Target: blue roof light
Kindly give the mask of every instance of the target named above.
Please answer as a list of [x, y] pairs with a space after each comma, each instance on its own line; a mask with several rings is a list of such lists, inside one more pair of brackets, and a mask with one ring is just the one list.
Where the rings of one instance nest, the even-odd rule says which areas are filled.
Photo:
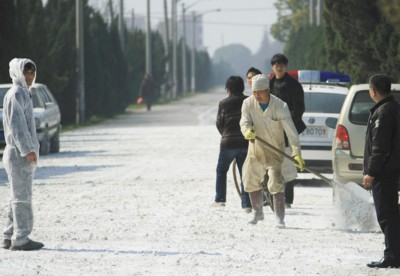
[[350, 81], [350, 77], [349, 75], [340, 73], [323, 71], [313, 70], [299, 70], [298, 73], [298, 79], [300, 83], [349, 83]]
[[321, 71], [320, 74], [320, 81], [323, 82], [333, 82], [348, 83], [351, 81], [349, 75], [340, 73], [333, 72], [329, 72]]

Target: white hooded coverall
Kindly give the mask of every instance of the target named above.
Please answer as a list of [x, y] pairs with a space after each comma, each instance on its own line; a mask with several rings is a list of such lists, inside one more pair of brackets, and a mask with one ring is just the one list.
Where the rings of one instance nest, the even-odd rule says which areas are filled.
[[25, 244], [30, 241], [28, 237], [32, 230], [33, 224], [32, 199], [32, 185], [36, 164], [32, 164], [26, 159], [26, 155], [31, 152], [35, 152], [38, 158], [39, 145], [36, 134], [36, 129], [33, 114], [33, 107], [31, 98], [31, 94], [26, 83], [23, 71], [25, 64], [29, 62], [35, 65], [30, 59], [19, 59], [15, 58], [10, 63], [9, 71], [13, 84], [6, 94], [3, 103], [3, 123], [6, 146], [3, 155], [3, 161], [10, 185], [11, 191], [10, 205], [7, 216], [6, 225], [3, 234], [5, 239], [10, 239], [14, 245], [19, 246]]
[[[250, 128], [254, 127], [256, 136], [266, 141], [281, 151], [285, 151], [284, 132], [286, 133], [292, 150], [292, 156], [300, 154], [300, 144], [298, 134], [291, 117], [287, 104], [275, 96], [270, 94], [270, 100], [267, 109], [263, 111], [254, 96], [250, 96], [243, 102], [242, 109], [242, 116], [240, 122], [241, 130], [243, 134]], [[244, 187], [246, 192], [254, 192], [262, 189], [262, 183], [267, 169], [268, 171], [269, 180], [268, 183], [268, 188], [271, 194], [283, 193], [285, 188], [281, 168], [284, 157], [265, 146], [260, 142], [256, 140], [249, 143], [248, 153], [243, 168], [243, 177]]]

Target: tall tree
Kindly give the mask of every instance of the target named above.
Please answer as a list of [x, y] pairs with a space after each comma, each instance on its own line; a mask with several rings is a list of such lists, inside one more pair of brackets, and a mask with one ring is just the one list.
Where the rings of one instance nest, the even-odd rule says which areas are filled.
[[85, 40], [85, 49], [90, 49], [89, 51], [85, 51], [85, 59], [86, 63], [85, 70], [85, 88], [86, 112], [86, 116], [89, 118], [96, 115], [104, 115], [105, 110], [104, 105], [108, 105], [106, 98], [106, 93], [110, 93], [112, 88], [109, 85], [107, 76], [108, 72], [104, 66], [107, 66], [104, 61], [104, 53], [106, 53], [108, 49], [106, 45], [109, 44], [109, 39], [108, 26], [101, 15], [97, 12], [92, 11], [91, 19], [88, 25], [88, 35]]
[[153, 81], [154, 79], [156, 85], [158, 86], [164, 81], [165, 77], [165, 65], [166, 61], [164, 45], [161, 35], [157, 32], [152, 32], [152, 61]]
[[60, 105], [63, 123], [71, 123], [75, 121], [76, 113], [76, 84], [77, 80], [76, 69], [75, 28], [75, 1], [48, 0], [45, 9], [47, 15], [46, 20], [46, 29], [48, 34], [49, 46], [47, 56], [44, 60], [46, 66], [52, 70], [52, 77], [48, 79], [47, 83], [55, 95]]
[[130, 99], [131, 103], [135, 102], [135, 99], [139, 96], [139, 92], [140, 86], [144, 76], [145, 70], [145, 61], [143, 53], [145, 52], [145, 33], [139, 30], [136, 30], [132, 32], [128, 32], [126, 39], [126, 48], [125, 55], [127, 63], [128, 75]]
[[354, 0], [331, 0], [325, 2], [325, 17], [327, 24], [327, 50], [328, 60], [336, 62], [338, 70], [350, 73], [354, 82], [366, 82], [371, 74], [378, 72], [383, 72], [391, 76], [395, 79], [399, 80], [399, 61], [397, 57], [398, 53], [399, 37], [394, 31], [393, 27], [381, 13], [376, 1], [372, 0], [366, 0], [362, 1]]
[[205, 91], [210, 87], [210, 83], [211, 61], [207, 51], [201, 51], [196, 53], [196, 86], [197, 90], [204, 91]]
[[9, 75], [9, 71], [8, 64], [12, 58], [17, 56], [17, 52], [15, 47], [17, 43], [16, 34], [17, 30], [16, 13], [16, 8], [14, 4], [14, 0], [4, 0], [0, 2], [0, 16], [1, 20], [0, 29], [0, 80], [1, 83], [11, 82]]
[[285, 49], [285, 53], [289, 60], [289, 69], [301, 69], [324, 70], [328, 69], [328, 63], [325, 57], [325, 41], [324, 28], [320, 26], [313, 26], [305, 25], [297, 30], [296, 32], [293, 31], [290, 36], [290, 39], [286, 45]]
[[308, 20], [308, 6], [309, 0], [276, 0], [275, 4], [274, 4], [277, 9], [278, 13], [278, 18], [276, 23], [271, 26], [271, 33], [274, 38], [282, 42], [288, 42], [292, 33], [297, 31], [298, 29], [307, 24]]
[[396, 0], [378, 0], [378, 6], [384, 15], [395, 29], [398, 35], [399, 33], [400, 35], [400, 16], [399, 18], [400, 10], [400, 1]]

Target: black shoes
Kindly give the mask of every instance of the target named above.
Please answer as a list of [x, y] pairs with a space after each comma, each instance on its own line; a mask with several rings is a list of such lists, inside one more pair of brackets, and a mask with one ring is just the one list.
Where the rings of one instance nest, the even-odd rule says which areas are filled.
[[2, 248], [7, 249], [9, 249], [11, 246], [11, 240], [9, 239], [4, 239], [2, 244]]
[[395, 268], [399, 268], [400, 266], [400, 261], [396, 261], [389, 259], [382, 259], [381, 261], [377, 262], [372, 262], [367, 264], [368, 267], [373, 268], [388, 268], [390, 267]]
[[37, 250], [41, 249], [44, 245], [44, 244], [40, 242], [36, 242], [31, 240], [29, 240], [29, 242], [23, 245], [18, 246], [12, 245], [11, 246], [9, 249], [15, 251], [26, 251]]

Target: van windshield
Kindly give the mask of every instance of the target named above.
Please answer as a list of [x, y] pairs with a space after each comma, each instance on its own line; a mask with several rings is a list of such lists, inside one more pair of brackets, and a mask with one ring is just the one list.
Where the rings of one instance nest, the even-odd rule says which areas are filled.
[[305, 107], [305, 112], [328, 113], [339, 114], [344, 101], [346, 96], [345, 94], [327, 93], [322, 93], [314, 92], [310, 93], [305, 91], [304, 95]]
[[[36, 88], [32, 88], [31, 90], [33, 106], [34, 108], [41, 107], [43, 108], [44, 107], [44, 103], [40, 100], [37, 94]], [[10, 87], [6, 88], [0, 88], [0, 108], [3, 108], [3, 102], [5, 95], [10, 88]]]

